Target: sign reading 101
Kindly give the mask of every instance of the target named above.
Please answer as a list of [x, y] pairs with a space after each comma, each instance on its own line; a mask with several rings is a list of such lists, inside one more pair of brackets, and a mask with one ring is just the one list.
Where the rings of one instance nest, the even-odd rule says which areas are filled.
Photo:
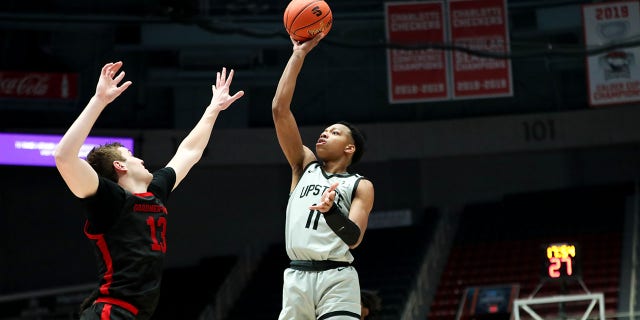
[[545, 246], [545, 249], [543, 277], [549, 279], [563, 279], [581, 277], [580, 262], [579, 264], [580, 255], [577, 244], [567, 243], [553, 243]]

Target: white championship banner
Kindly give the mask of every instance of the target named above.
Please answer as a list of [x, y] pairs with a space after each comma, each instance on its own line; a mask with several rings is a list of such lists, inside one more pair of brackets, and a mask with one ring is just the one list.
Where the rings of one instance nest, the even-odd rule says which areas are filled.
[[[640, 46], [622, 47], [598, 54], [586, 57], [588, 80], [589, 102], [592, 107], [599, 106], [631, 103], [640, 101]], [[607, 2], [583, 6], [583, 24], [586, 48], [595, 48], [603, 46], [622, 44], [628, 41], [637, 40], [640, 35], [640, 1], [622, 1], [620, 2]]]

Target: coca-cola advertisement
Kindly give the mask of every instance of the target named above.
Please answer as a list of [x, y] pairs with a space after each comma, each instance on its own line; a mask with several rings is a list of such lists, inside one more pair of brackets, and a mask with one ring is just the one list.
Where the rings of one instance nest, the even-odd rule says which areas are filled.
[[77, 98], [78, 78], [78, 73], [44, 73], [28, 72], [0, 71], [0, 98], [35, 99], [53, 99], [72, 100]]

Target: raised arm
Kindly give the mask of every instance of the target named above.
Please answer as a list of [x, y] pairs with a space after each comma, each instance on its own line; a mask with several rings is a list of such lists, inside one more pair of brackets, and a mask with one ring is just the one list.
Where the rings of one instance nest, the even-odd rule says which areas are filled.
[[96, 88], [95, 93], [86, 106], [64, 135], [56, 147], [54, 154], [56, 166], [66, 184], [75, 196], [82, 198], [86, 197], [95, 193], [98, 186], [98, 175], [89, 164], [78, 156], [81, 148], [89, 133], [99, 116], [106, 106], [114, 100], [132, 84], [131, 80], [120, 84], [126, 74], [123, 70], [116, 76], [123, 63], [119, 61], [114, 63], [108, 63], [103, 66]]
[[176, 173], [176, 181], [173, 188], [174, 190], [186, 176], [190, 170], [201, 158], [205, 148], [209, 141], [213, 127], [220, 112], [227, 109], [231, 104], [244, 95], [244, 91], [239, 91], [232, 96], [228, 93], [234, 74], [233, 68], [227, 77], [226, 72], [226, 68], [222, 68], [222, 72], [217, 72], [216, 79], [216, 84], [212, 86], [212, 96], [211, 101], [201, 118], [195, 126], [180, 144], [175, 154], [166, 166], [173, 168]]
[[306, 56], [319, 42], [325, 36], [321, 32], [313, 39], [305, 42], [301, 44], [292, 39], [293, 47], [293, 51], [281, 76], [272, 103], [272, 114], [277, 135], [280, 146], [284, 154], [292, 169], [293, 175], [292, 187], [298, 179], [305, 165], [311, 161], [316, 160], [313, 152], [303, 144], [299, 129], [294, 116], [291, 110], [291, 103], [295, 89], [298, 76], [302, 68]]

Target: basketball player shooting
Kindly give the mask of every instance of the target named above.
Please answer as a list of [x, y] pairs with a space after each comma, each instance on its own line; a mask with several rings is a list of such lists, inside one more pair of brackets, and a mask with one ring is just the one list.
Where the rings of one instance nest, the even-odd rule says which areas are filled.
[[335, 320], [360, 319], [361, 305], [359, 280], [357, 271], [351, 264], [354, 259], [350, 251], [361, 243], [368, 223], [368, 218], [374, 202], [374, 189], [371, 181], [358, 174], [347, 172], [348, 167], [358, 162], [363, 154], [365, 139], [359, 130], [348, 122], [333, 123], [321, 132], [315, 144], [315, 153], [303, 143], [297, 124], [290, 107], [298, 76], [308, 54], [326, 34], [320, 33], [312, 39], [301, 43], [292, 39], [293, 51], [281, 76], [272, 103], [272, 113], [279, 144], [292, 170], [292, 177], [286, 211], [285, 234], [286, 250], [291, 262], [284, 272], [283, 301], [279, 319], [328, 319]]

